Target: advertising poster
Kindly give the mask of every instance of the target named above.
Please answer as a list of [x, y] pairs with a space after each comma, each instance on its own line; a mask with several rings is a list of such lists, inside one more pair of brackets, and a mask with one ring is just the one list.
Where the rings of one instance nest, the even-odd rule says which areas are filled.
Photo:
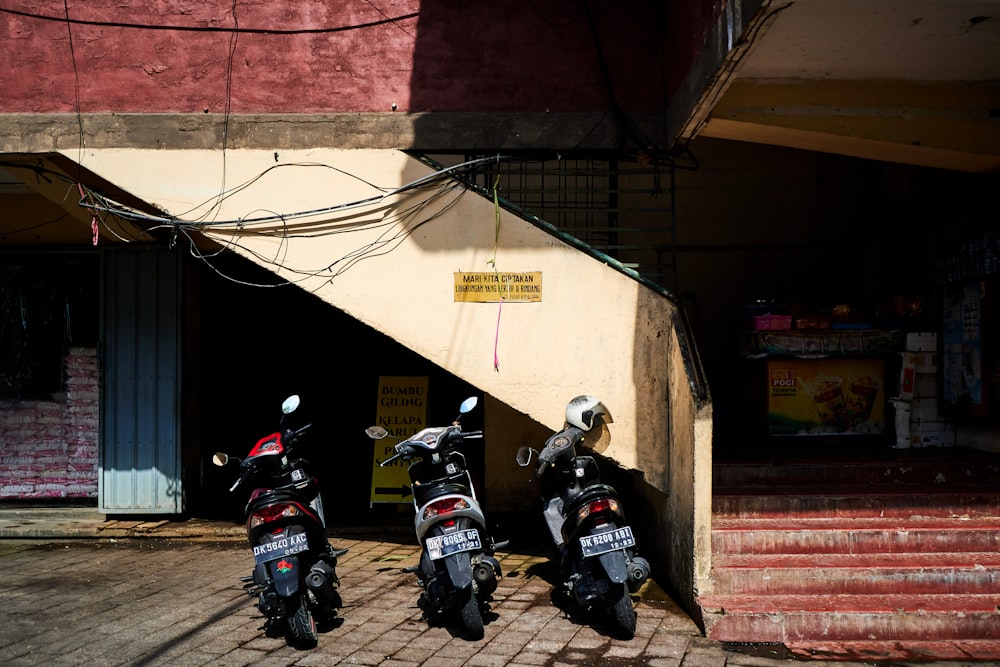
[[884, 364], [882, 358], [840, 358], [796, 359], [769, 359], [767, 367], [768, 427], [770, 435], [877, 435], [885, 432], [885, 400]]
[[382, 461], [394, 455], [394, 446], [426, 427], [428, 377], [382, 376], [379, 381], [375, 424], [387, 429], [388, 437], [374, 441], [370, 503], [407, 503], [412, 502], [408, 472], [408, 464], [399, 459], [384, 468], [380, 466]]
[[[944, 302], [943, 325], [944, 400], [953, 405], [958, 405], [967, 400], [973, 407], [981, 407], [983, 402], [983, 361], [982, 308], [979, 283], [963, 286], [961, 291], [946, 295]], [[973, 414], [982, 412], [974, 409]]]

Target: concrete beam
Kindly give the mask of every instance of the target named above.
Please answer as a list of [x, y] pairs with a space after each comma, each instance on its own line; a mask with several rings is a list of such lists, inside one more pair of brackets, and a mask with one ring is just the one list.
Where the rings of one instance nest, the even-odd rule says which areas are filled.
[[[621, 127], [612, 114], [592, 112], [558, 113], [476, 113], [472, 112], [398, 113], [262, 114], [229, 115], [215, 114], [0, 114], [0, 153], [34, 153], [80, 149], [120, 149], [183, 150], [218, 149], [303, 150], [319, 146], [337, 149], [386, 149], [425, 150], [429, 152], [515, 150], [615, 150], [621, 148]], [[661, 114], [628, 114], [629, 121], [658, 146], [669, 145]]]
[[764, 143], [899, 163], [974, 172], [1000, 171], [1000, 120], [996, 117], [1000, 106], [1000, 86], [981, 84], [936, 84], [883, 81], [781, 81], [742, 80], [732, 83], [700, 132], [700, 136]]

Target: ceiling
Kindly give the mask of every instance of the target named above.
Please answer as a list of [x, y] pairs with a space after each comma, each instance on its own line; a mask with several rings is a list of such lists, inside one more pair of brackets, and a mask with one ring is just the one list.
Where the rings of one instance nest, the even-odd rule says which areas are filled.
[[82, 167], [57, 154], [45, 156], [8, 154], [3, 156], [4, 166], [0, 166], [0, 205], [6, 214], [0, 222], [0, 250], [5, 245], [14, 247], [43, 245], [82, 248], [123, 241], [150, 241], [152, 236], [125, 222], [99, 213], [96, 217], [91, 211], [79, 205], [82, 194], [76, 183], [80, 180], [91, 184], [122, 202], [142, 210], [151, 211], [150, 207]]
[[747, 30], [748, 39], [737, 46], [689, 127], [689, 134], [772, 144], [902, 163], [974, 172], [1000, 172], [1000, 0], [796, 0], [786, 3], [766, 2]]

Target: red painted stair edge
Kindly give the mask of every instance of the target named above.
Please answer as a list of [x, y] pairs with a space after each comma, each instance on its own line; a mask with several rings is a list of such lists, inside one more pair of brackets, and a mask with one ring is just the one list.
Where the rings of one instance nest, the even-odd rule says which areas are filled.
[[874, 568], [917, 569], [952, 567], [987, 569], [1000, 569], [1000, 552], [867, 552], [863, 553], [776, 553], [716, 554], [713, 558], [713, 570], [728, 569], [799, 569], [854, 568], [870, 569]]
[[827, 594], [754, 595], [750, 594], [726, 595], [702, 595], [698, 600], [700, 607], [707, 612], [730, 615], [741, 614], [810, 613], [841, 614], [864, 613], [973, 613], [1000, 614], [1000, 592], [992, 593], [948, 594], [883, 594], [875, 595]]
[[868, 664], [873, 661], [917, 662], [938, 661], [981, 661], [1000, 665], [1000, 639], [967, 639], [963, 640], [908, 640], [904, 642], [896, 641], [800, 641], [785, 643], [786, 648], [797, 657], [812, 660], [851, 661], [864, 661]]

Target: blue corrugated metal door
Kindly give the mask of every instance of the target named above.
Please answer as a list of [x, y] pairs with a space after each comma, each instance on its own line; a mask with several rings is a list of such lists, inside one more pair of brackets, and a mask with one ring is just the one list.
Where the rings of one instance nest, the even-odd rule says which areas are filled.
[[181, 264], [178, 254], [152, 248], [109, 250], [102, 253], [102, 300], [101, 343], [102, 369], [99, 504], [103, 513], [179, 513], [184, 510], [180, 461], [180, 376], [181, 328], [180, 324]]

